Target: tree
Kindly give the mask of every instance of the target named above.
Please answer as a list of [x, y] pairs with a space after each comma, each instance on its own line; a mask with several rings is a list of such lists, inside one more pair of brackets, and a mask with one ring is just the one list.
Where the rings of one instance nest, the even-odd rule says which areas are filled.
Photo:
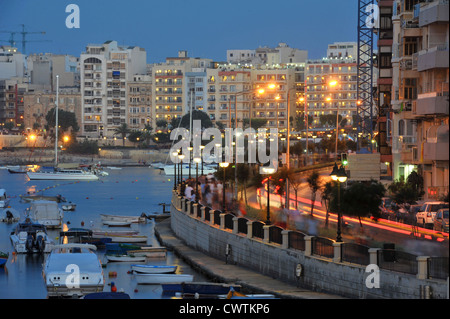
[[[75, 113], [59, 109], [58, 108], [58, 131], [67, 132], [70, 128], [73, 134], [79, 131], [79, 127], [76, 118]], [[55, 128], [56, 124], [55, 108], [51, 108], [47, 113], [45, 118], [47, 123], [45, 127], [47, 130]], [[59, 139], [63, 139], [63, 134], [58, 134]]]
[[142, 137], [146, 142], [147, 146], [148, 145], [150, 144], [150, 140], [152, 135], [151, 133], [153, 129], [153, 127], [151, 125], [147, 124], [144, 127], [144, 128], [141, 135], [142, 135]]
[[323, 185], [322, 189], [322, 193], [321, 197], [322, 201], [325, 205], [326, 211], [326, 218], [325, 225], [328, 226], [329, 218], [329, 210], [330, 202], [332, 197], [333, 189], [333, 183], [331, 182], [327, 182]]
[[406, 203], [415, 204], [424, 193], [423, 188], [423, 178], [414, 171], [408, 176], [406, 183], [403, 177], [389, 185], [388, 190], [394, 202], [400, 205]]
[[[258, 129], [266, 125], [267, 124], [267, 120], [263, 119], [255, 118], [253, 119], [251, 119], [251, 128], [252, 128], [256, 131], [258, 131]], [[248, 127], [250, 127], [250, 119], [248, 118], [244, 118], [243, 123], [243, 125], [244, 129]]]
[[311, 211], [310, 213], [312, 217], [313, 213], [313, 212], [316, 195], [317, 191], [319, 190], [321, 186], [321, 182], [319, 173], [315, 170], [311, 172], [307, 178], [307, 182], [309, 187], [311, 191]]
[[125, 146], [125, 139], [127, 135], [131, 132], [126, 123], [123, 123], [123, 124], [114, 130], [114, 135], [120, 135], [122, 136], [123, 146]]
[[[380, 206], [382, 202], [382, 198], [386, 192], [384, 186], [380, 183], [372, 180], [368, 182], [356, 182], [347, 188], [341, 187], [341, 201], [340, 208], [343, 215], [358, 217], [361, 228], [362, 226], [361, 217], [372, 216], [376, 218], [380, 218]], [[334, 187], [330, 208], [333, 212], [338, 213], [338, 200], [337, 191], [338, 187]]]
[[297, 211], [298, 209], [298, 198], [297, 193], [298, 195], [298, 191], [300, 188], [301, 183], [302, 185], [302, 180], [299, 174], [295, 172], [295, 170], [294, 169], [290, 169], [288, 175], [289, 182], [290, 188], [291, 186], [294, 191], [295, 195], [295, 206]]
[[165, 129], [167, 128], [168, 122], [166, 120], [162, 119], [161, 120], [157, 120], [156, 123], [157, 128]]

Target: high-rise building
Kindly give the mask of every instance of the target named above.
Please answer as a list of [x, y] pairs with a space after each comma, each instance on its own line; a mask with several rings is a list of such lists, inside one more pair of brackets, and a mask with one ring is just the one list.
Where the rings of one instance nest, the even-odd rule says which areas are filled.
[[407, 178], [412, 171], [417, 171], [424, 179], [425, 199], [436, 199], [449, 192], [449, 41], [449, 2], [436, 0], [432, 1], [403, 0], [394, 2], [393, 23], [393, 60], [392, 107], [394, 111], [392, 131], [392, 144], [394, 179]]
[[13, 123], [13, 126], [18, 127], [22, 127], [24, 119], [24, 95], [29, 89], [29, 84], [25, 78], [21, 77], [13, 77], [9, 79], [0, 80], [0, 123], [6, 124], [8, 122]]
[[80, 55], [81, 92], [82, 100], [82, 122], [81, 127], [82, 135], [92, 137], [102, 138], [103, 137], [113, 137], [116, 129], [123, 124], [127, 124], [128, 112], [128, 98], [127, 81], [132, 80], [134, 75], [139, 74], [146, 74], [147, 69], [146, 58], [146, 51], [140, 47], [134, 46], [119, 46], [116, 41], [108, 41], [102, 44], [91, 44], [87, 46], [86, 51]]
[[26, 74], [25, 59], [25, 55], [19, 52], [16, 47], [6, 46], [0, 46], [0, 80], [9, 79], [13, 77], [24, 77]]
[[144, 129], [146, 125], [152, 125], [152, 80], [150, 75], [144, 74], [146, 75], [134, 75], [132, 80], [127, 82], [128, 92], [128, 125], [131, 130], [140, 130]]

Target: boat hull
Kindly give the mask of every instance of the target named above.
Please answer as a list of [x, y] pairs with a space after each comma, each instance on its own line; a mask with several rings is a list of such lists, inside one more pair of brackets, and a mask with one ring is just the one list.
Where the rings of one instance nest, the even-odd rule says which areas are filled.
[[105, 259], [106, 258], [108, 262], [144, 262], [146, 261], [146, 257], [142, 256], [138, 256], [120, 255], [105, 255]]
[[173, 283], [192, 282], [193, 280], [193, 275], [183, 274], [134, 274], [137, 283], [140, 284], [156, 284]]
[[146, 217], [144, 216], [128, 216], [114, 215], [100, 214], [103, 222], [107, 221], [110, 222], [115, 222], [113, 221], [120, 222], [138, 223], [142, 223], [146, 221]]
[[221, 294], [226, 294], [230, 291], [231, 287], [236, 291], [240, 291], [241, 287], [240, 285], [234, 285], [218, 283], [200, 282], [188, 282], [184, 283], [163, 284], [162, 286], [164, 294], [170, 294], [178, 292], [188, 294], [196, 294], [194, 293], [203, 294], [212, 294], [216, 295]]
[[32, 180], [77, 180], [90, 181], [94, 181], [99, 179], [97, 175], [93, 174], [70, 174], [66, 173], [48, 172], [27, 172], [27, 176]]
[[155, 265], [131, 265], [131, 269], [135, 272], [139, 273], [154, 274], [168, 274], [173, 273], [177, 270], [177, 266], [161, 265], [163, 266]]

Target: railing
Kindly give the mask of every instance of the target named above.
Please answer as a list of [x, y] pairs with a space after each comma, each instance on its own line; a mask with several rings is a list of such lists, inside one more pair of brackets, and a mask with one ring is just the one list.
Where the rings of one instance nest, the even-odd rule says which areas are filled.
[[370, 260], [369, 247], [363, 245], [352, 243], [345, 243], [340, 247], [342, 247], [341, 256], [343, 262], [348, 262], [362, 265], [366, 265], [370, 264]]
[[418, 256], [406, 252], [390, 249], [380, 249], [378, 252], [378, 266], [382, 269], [412, 274], [417, 274], [418, 269], [417, 258]]
[[288, 235], [288, 248], [290, 248], [303, 251], [305, 250], [305, 242], [304, 237], [306, 236], [304, 233], [295, 231], [291, 231]]
[[282, 228], [274, 225], [267, 227], [265, 223], [258, 221], [252, 221], [242, 217], [237, 218], [234, 214], [227, 213], [223, 214], [218, 210], [214, 210], [214, 214], [210, 213], [212, 209], [199, 203], [194, 210], [194, 202], [181, 197], [177, 204], [173, 202], [176, 207], [185, 214], [191, 214], [193, 218], [204, 220], [207, 224], [219, 225], [222, 229], [260, 241], [279, 244], [284, 249], [290, 249], [302, 251], [308, 256], [319, 256], [331, 259], [334, 262], [351, 263], [365, 266], [375, 262], [380, 269], [415, 275], [424, 274], [422, 279], [436, 279], [445, 280], [449, 274], [448, 257], [420, 257], [420, 262], [417, 255], [392, 249], [373, 249], [367, 246], [354, 243], [343, 243], [339, 244], [329, 238], [313, 236], [297, 231], [286, 231]]
[[333, 245], [334, 241], [330, 239], [322, 237], [313, 237], [312, 242], [312, 253], [313, 255], [317, 255], [328, 258], [333, 258], [334, 256], [334, 249]]
[[428, 259], [428, 272], [427, 277], [430, 278], [443, 279], [447, 279], [449, 275], [449, 257], [431, 257], [429, 258]]

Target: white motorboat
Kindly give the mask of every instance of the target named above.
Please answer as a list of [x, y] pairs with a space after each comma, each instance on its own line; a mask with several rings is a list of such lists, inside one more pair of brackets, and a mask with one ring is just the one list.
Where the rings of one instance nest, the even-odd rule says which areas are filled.
[[49, 228], [61, 228], [64, 214], [62, 210], [58, 206], [58, 204], [54, 201], [34, 201], [27, 210], [28, 217], [35, 222], [43, 225]]
[[[175, 169], [174, 165], [169, 164], [164, 167], [165, 176], [166, 175], [171, 176], [175, 176]], [[217, 167], [204, 165], [203, 170], [203, 175], [213, 174], [216, 172], [216, 168]], [[186, 177], [189, 176], [189, 164], [183, 164], [182, 171], [182, 176]], [[191, 164], [191, 176], [195, 177], [196, 175], [196, 166], [195, 164]], [[201, 173], [201, 167], [199, 164], [198, 172], [199, 176]], [[178, 167], [176, 173], [177, 177], [179, 173]]]
[[99, 179], [97, 175], [91, 172], [86, 171], [79, 169], [56, 169], [58, 170], [50, 171], [27, 172], [27, 176], [32, 180], [71, 180], [90, 181], [94, 181]]
[[106, 254], [105, 257], [106, 258], [108, 262], [144, 262], [146, 261], [146, 257], [144, 256], [138, 256], [126, 254], [119, 255], [113, 254]]
[[7, 197], [6, 190], [4, 189], [0, 189], [0, 208], [6, 208], [8, 205], [10, 201], [11, 200]]
[[143, 248], [136, 250], [128, 250], [127, 253], [136, 256], [144, 256], [148, 258], [165, 258], [167, 254], [167, 249], [164, 247], [146, 247], [148, 248]]
[[137, 273], [135, 274], [134, 274], [136, 281], [139, 284], [154, 284], [173, 283], [192, 282], [193, 280], [193, 275], [185, 274], [149, 274]]
[[55, 246], [44, 262], [43, 273], [49, 297], [71, 297], [76, 296], [80, 297], [86, 294], [104, 291], [103, 290], [105, 283], [103, 273], [102, 265], [96, 253], [96, 246], [87, 244], [81, 244], [70, 243]]
[[160, 274], [175, 273], [175, 270], [176, 272], [178, 266], [174, 265], [146, 265], [132, 264], [131, 267], [132, 271], [138, 273], [156, 274]]
[[44, 225], [33, 223], [27, 218], [24, 223], [19, 223], [11, 234], [10, 238], [14, 248], [17, 253], [49, 253], [53, 248], [55, 244], [53, 240], [47, 235], [47, 231]]
[[156, 162], [152, 163], [148, 166], [156, 169], [158, 169], [163, 170], [166, 165], [167, 164], [165, 164], [161, 162]]
[[141, 216], [134, 216], [120, 215], [116, 215], [100, 214], [102, 221], [118, 221], [134, 223], [145, 223], [147, 219], [148, 218], [144, 215], [146, 214], [141, 214]]

